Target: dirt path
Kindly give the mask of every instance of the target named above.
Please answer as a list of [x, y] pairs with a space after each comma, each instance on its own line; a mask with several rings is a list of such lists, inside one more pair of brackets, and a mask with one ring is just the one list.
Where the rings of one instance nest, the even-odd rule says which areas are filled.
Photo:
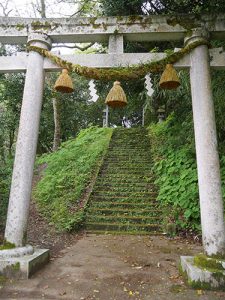
[[89, 235], [82, 238], [73, 245], [62, 250], [57, 258], [53, 258], [49, 264], [30, 279], [22, 281], [8, 281], [0, 291], [0, 299], [21, 299], [25, 300], [40, 299], [60, 299], [87, 300], [91, 299], [108, 300], [134, 299], [149, 300], [174, 300], [178, 299], [195, 300], [193, 299], [208, 300], [225, 299], [225, 293], [219, 292], [198, 291], [189, 289], [185, 286], [182, 279], [178, 273], [178, 268], [179, 256], [193, 254], [201, 251], [201, 247], [180, 239], [170, 240], [165, 237], [114, 236], [108, 235], [94, 236], [96, 235]]

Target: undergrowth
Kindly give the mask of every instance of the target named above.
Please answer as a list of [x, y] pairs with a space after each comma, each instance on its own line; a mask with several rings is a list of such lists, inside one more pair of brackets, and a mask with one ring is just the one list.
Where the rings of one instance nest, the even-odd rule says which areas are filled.
[[106, 128], [91, 127], [81, 131], [77, 138], [63, 143], [61, 149], [54, 153], [41, 156], [38, 160], [37, 164], [46, 164], [47, 168], [45, 169], [43, 178], [38, 183], [34, 192], [34, 197], [42, 214], [52, 223], [53, 223], [59, 231], [77, 229], [82, 222], [84, 217], [84, 210], [85, 202], [83, 198], [84, 194], [86, 188], [98, 171], [100, 165], [105, 152], [107, 150], [110, 139], [112, 133], [112, 129]]
[[152, 143], [152, 153], [154, 161], [153, 170], [157, 179], [155, 182], [159, 190], [158, 199], [163, 206], [164, 206], [167, 217], [167, 222], [175, 222], [178, 228], [191, 228], [195, 230], [200, 230], [200, 213], [198, 197], [197, 174], [197, 169], [195, 155], [194, 144], [192, 138], [188, 139], [188, 134], [182, 141], [182, 131], [187, 124], [178, 124], [175, 119], [175, 117], [172, 113], [165, 122], [164, 122], [149, 126]]
[[[171, 114], [165, 122], [152, 125], [149, 128], [152, 145], [152, 154], [154, 162], [153, 168], [156, 178], [155, 184], [156, 184], [159, 192], [157, 200], [163, 205], [166, 217], [166, 222], [171, 222], [176, 224], [178, 228], [193, 229], [191, 230], [200, 231], [200, 212], [198, 188], [197, 169], [194, 140], [193, 125], [190, 120], [184, 120], [184, 122], [178, 122], [175, 115]], [[221, 165], [222, 185], [223, 197], [225, 197], [225, 156], [221, 155]]]
[[6, 216], [8, 204], [9, 194], [11, 178], [13, 161], [11, 160], [13, 159], [7, 159], [4, 163], [0, 161], [0, 228], [5, 226]]

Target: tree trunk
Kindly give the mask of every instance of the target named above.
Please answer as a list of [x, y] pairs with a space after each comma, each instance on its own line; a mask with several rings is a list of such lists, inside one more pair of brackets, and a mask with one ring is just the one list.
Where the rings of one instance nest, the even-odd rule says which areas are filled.
[[54, 123], [55, 127], [54, 132], [53, 151], [57, 151], [60, 146], [61, 142], [61, 131], [60, 114], [61, 110], [60, 103], [60, 99], [56, 98], [53, 98], [53, 105], [54, 119]]
[[46, 13], [45, 0], [41, 0], [40, 2], [41, 6], [40, 15], [41, 13], [41, 18], [46, 18]]

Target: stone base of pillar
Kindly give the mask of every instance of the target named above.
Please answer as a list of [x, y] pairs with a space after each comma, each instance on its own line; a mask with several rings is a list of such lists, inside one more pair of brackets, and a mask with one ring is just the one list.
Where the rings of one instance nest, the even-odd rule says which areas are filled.
[[189, 286], [196, 289], [215, 290], [220, 290], [225, 291], [225, 260], [211, 259], [210, 260], [213, 267], [201, 267], [196, 265], [194, 261], [194, 257], [190, 256], [181, 256], [181, 268], [180, 272], [181, 272], [185, 280]]
[[21, 256], [19, 257], [14, 257], [0, 258], [0, 275], [4, 276], [8, 278], [27, 279], [38, 270], [43, 267], [43, 266], [49, 262], [50, 255], [48, 249], [35, 249], [33, 253], [33, 254]]

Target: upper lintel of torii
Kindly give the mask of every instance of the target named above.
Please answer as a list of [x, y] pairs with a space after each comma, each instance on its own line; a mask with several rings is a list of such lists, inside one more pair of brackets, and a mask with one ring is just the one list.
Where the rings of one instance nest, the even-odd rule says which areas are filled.
[[84, 18], [60, 18], [50, 19], [16, 18], [0, 17], [0, 42], [7, 44], [17, 44], [26, 43], [29, 33], [36, 31], [45, 32], [51, 39], [53, 43], [75, 43], [98, 42], [104, 42], [108, 41], [109, 35], [116, 34], [122, 34], [125, 40], [134, 41], [158, 41], [181, 40], [195, 28], [203, 28], [210, 32], [210, 39], [219, 39], [225, 37], [225, 14], [215, 16], [213, 15], [202, 15], [201, 17], [193, 15], [165, 16], [153, 15], [149, 16], [107, 17], [94, 18], [96, 17]]

